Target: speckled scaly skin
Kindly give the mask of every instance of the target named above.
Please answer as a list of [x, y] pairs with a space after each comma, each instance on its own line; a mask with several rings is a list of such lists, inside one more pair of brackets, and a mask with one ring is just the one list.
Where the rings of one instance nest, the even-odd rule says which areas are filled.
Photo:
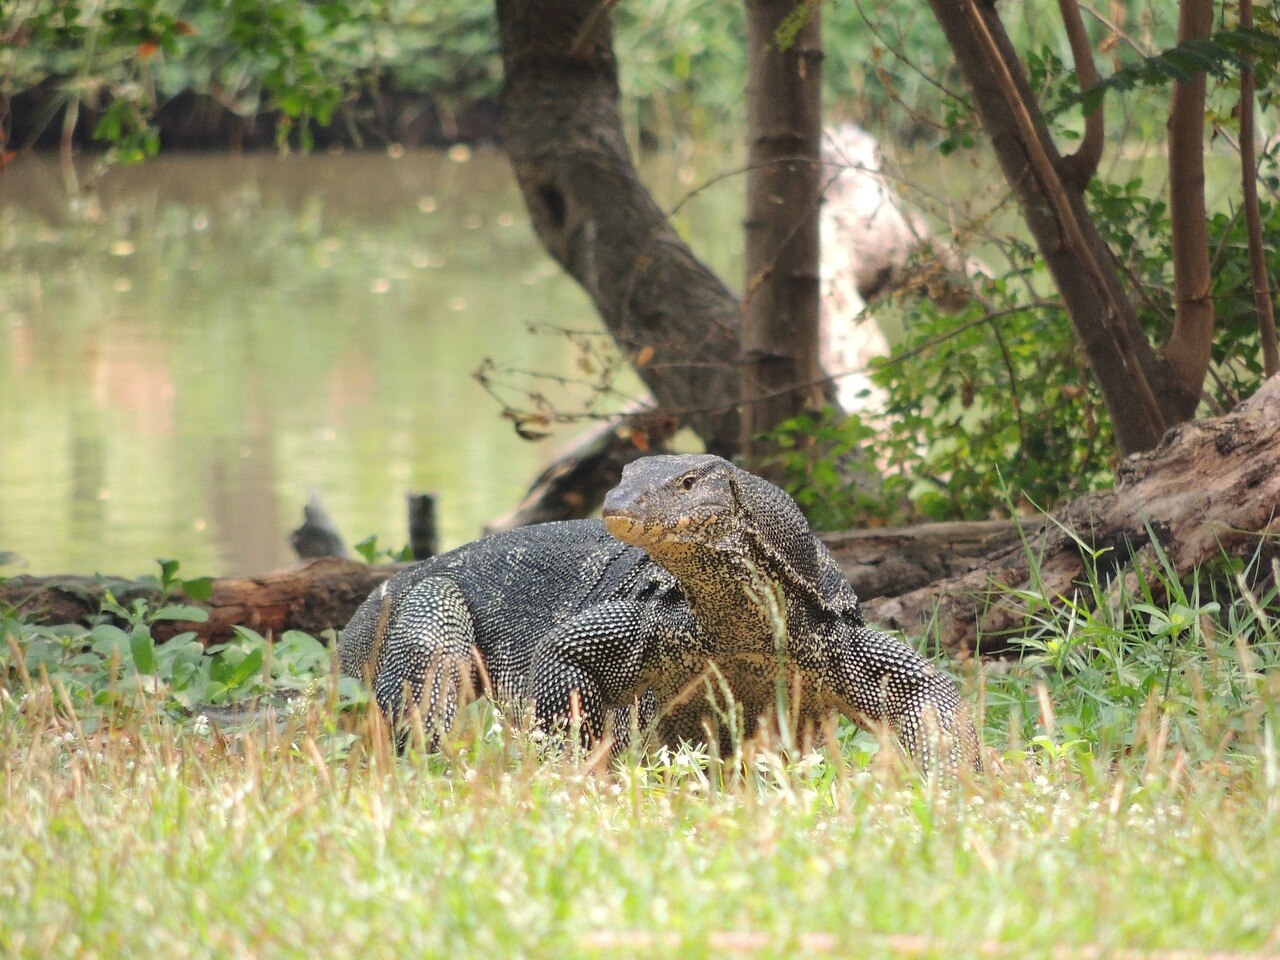
[[602, 519], [536, 525], [491, 536], [406, 569], [370, 595], [345, 628], [339, 647], [343, 672], [371, 680], [378, 704], [401, 730], [416, 712], [433, 746], [452, 723], [459, 704], [480, 691], [516, 706], [532, 701], [537, 724], [554, 727], [574, 715], [588, 739], [625, 730], [632, 706], [640, 702], [642, 716], [658, 712], [657, 738], [666, 743], [727, 739], [724, 689], [731, 692], [741, 732], [750, 736], [762, 721], [776, 727], [780, 701], [794, 730], [805, 731], [835, 711], [865, 726], [889, 728], [923, 767], [979, 767], [979, 749], [971, 719], [951, 681], [907, 646], [864, 625], [855, 594], [790, 497], [775, 486], [712, 455], [650, 456], [631, 464], [604, 503]]

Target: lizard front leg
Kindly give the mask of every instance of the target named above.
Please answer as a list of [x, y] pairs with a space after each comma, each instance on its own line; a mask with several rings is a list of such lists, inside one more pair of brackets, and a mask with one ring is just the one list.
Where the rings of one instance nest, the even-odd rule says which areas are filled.
[[539, 728], [562, 730], [577, 721], [584, 742], [593, 742], [604, 733], [606, 713], [627, 708], [649, 693], [648, 668], [661, 661], [660, 649], [693, 628], [687, 618], [677, 623], [649, 604], [628, 600], [612, 600], [593, 606], [541, 638], [535, 649], [531, 669], [529, 692], [534, 701], [534, 715]]
[[953, 681], [909, 647], [884, 633], [847, 621], [835, 635], [829, 663], [830, 681], [841, 712], [861, 725], [887, 727], [924, 770], [981, 770], [980, 745], [973, 720]]

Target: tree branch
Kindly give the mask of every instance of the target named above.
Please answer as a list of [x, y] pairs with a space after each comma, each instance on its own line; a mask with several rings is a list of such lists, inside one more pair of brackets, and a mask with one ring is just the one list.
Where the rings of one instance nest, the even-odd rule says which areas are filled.
[[[1075, 153], [1062, 159], [1063, 179], [1082, 192], [1096, 172], [1103, 153], [1105, 132], [1104, 108], [1105, 98], [1100, 98], [1095, 108], [1085, 115], [1085, 130], [1083, 139]], [[1100, 82], [1090, 42], [1086, 32], [1077, 0], [1058, 0], [1061, 13], [1076, 69], [1078, 85], [1082, 93]]]
[[739, 441], [738, 415], [733, 403], [739, 392], [739, 301], [729, 289], [682, 241], [637, 175], [631, 159], [617, 105], [617, 72], [606, 0], [497, 0], [496, 9], [504, 64], [503, 123], [507, 153], [539, 241], [591, 297], [606, 326], [624, 353], [638, 356], [647, 346], [657, 361], [636, 371], [665, 410], [719, 406], [715, 415], [695, 415], [690, 424], [713, 452], [733, 456]]
[[[1254, 95], [1256, 79], [1253, 54], [1245, 52], [1240, 81], [1239, 113], [1242, 190], [1250, 264], [1259, 332], [1264, 360], [1264, 374], [1270, 378], [1280, 371], [1280, 349], [1277, 344], [1276, 324], [1267, 268], [1258, 198], [1254, 114]], [[1240, 28], [1248, 31], [1253, 25], [1253, 0], [1240, 0]]]

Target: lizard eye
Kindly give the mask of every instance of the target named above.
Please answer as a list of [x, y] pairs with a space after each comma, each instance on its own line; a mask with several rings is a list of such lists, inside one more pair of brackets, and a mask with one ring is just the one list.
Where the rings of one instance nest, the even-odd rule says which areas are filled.
[[685, 490], [691, 490], [695, 484], [695, 476], [690, 475], [683, 478], [681, 482], [681, 487]]

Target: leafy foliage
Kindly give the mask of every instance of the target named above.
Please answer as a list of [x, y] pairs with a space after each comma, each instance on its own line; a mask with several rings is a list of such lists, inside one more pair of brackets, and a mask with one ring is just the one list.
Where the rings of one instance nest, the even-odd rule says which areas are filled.
[[[977, 519], [1005, 512], [1052, 508], [1071, 497], [1109, 484], [1116, 454], [1107, 410], [1078, 350], [1064, 308], [1044, 294], [1054, 285], [1040, 256], [1016, 233], [997, 238], [1004, 265], [996, 277], [976, 279], [968, 304], [950, 310], [910, 292], [870, 307], [875, 316], [905, 316], [905, 333], [890, 357], [876, 365], [874, 380], [888, 395], [882, 410], [841, 421], [830, 416], [792, 421], [777, 432], [788, 487], [818, 526], [836, 528], [871, 522], [906, 522], [916, 519]], [[1088, 184], [1086, 200], [1093, 222], [1112, 250], [1131, 291], [1139, 321], [1156, 345], [1166, 341], [1172, 328], [1173, 250], [1164, 182], [1120, 165], [1105, 169]], [[1233, 208], [1210, 213], [1207, 238], [1213, 255], [1213, 293], [1218, 323], [1205, 405], [1207, 413], [1228, 410], [1255, 389], [1263, 374], [1243, 216]], [[1066, 144], [1081, 136], [1076, 74], [1055, 49], [1045, 44], [1025, 54], [1029, 81], [1044, 107], [1055, 141]], [[1214, 36], [1225, 89], [1234, 82], [1225, 66], [1238, 67], [1241, 52], [1256, 53], [1259, 78], [1273, 76], [1280, 57], [1276, 18], [1268, 12], [1255, 32], [1224, 30]], [[945, 99], [948, 131], [939, 148], [948, 154], [975, 146], [973, 109], [964, 100]], [[1264, 237], [1280, 230], [1278, 158], [1274, 151], [1261, 157], [1260, 183], [1271, 191], [1259, 201]], [[1200, 59], [1180, 60], [1182, 53], [1120, 70], [1111, 89], [1139, 89], [1141, 77], [1165, 76], [1180, 62], [1207, 69]], [[1265, 253], [1273, 290], [1280, 279], [1280, 251], [1271, 244]], [[1205, 120], [1217, 131], [1228, 131], [1239, 122], [1225, 109]], [[850, 469], [850, 460], [880, 464], [874, 471]]]
[[1123, 92], [1145, 87], [1163, 87], [1175, 82], [1186, 82], [1199, 73], [1225, 79], [1240, 72], [1246, 57], [1254, 57], [1263, 66], [1259, 78], [1259, 88], [1265, 90], [1280, 58], [1280, 32], [1273, 18], [1262, 19], [1264, 25], [1251, 28], [1236, 27], [1217, 30], [1209, 40], [1187, 40], [1150, 57], [1145, 57], [1118, 70], [1078, 96], [1086, 112], [1095, 108], [1109, 91]]
[[298, 631], [288, 631], [272, 642], [251, 628], [236, 626], [234, 640], [204, 647], [192, 632], [181, 633], [160, 644], [152, 629], [163, 621], [205, 622], [205, 609], [171, 600], [178, 590], [193, 599], [201, 593], [206, 579], [184, 580], [177, 577], [177, 563], [167, 560], [155, 582], [163, 597], [157, 606], [140, 599], [125, 606], [106, 590], [96, 624], [43, 627], [11, 612], [0, 611], [0, 675], [10, 689], [20, 691], [54, 685], [62, 707], [73, 712], [87, 732], [137, 711], [162, 711], [174, 717], [195, 718], [208, 709], [250, 704], [256, 709], [268, 706], [284, 708], [331, 695], [341, 708], [363, 704], [367, 698], [359, 682], [334, 676], [329, 649], [317, 639]]

